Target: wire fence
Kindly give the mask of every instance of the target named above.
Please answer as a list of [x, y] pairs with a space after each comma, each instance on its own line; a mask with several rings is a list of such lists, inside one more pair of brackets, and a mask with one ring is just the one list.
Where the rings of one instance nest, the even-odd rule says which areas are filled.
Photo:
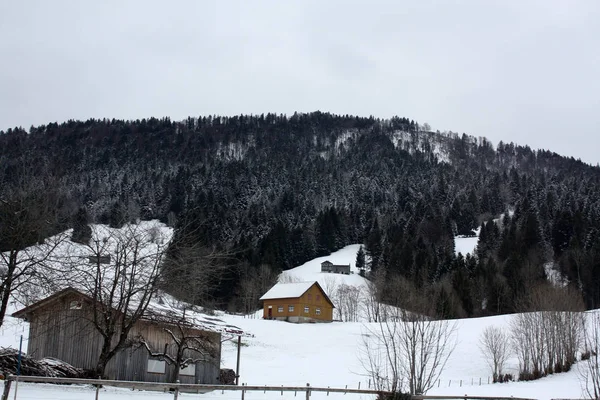
[[[104, 390], [108, 387], [142, 391], [161, 392], [166, 396], [161, 398], [171, 398], [177, 400], [181, 397], [185, 397], [202, 394], [202, 399], [206, 399], [205, 393], [218, 393], [222, 395], [229, 394], [221, 398], [248, 400], [258, 398], [264, 398], [267, 393], [277, 396], [288, 398], [294, 398], [310, 400], [313, 395], [319, 395], [319, 397], [357, 395], [361, 398], [368, 398], [372, 399], [376, 396], [383, 397], [391, 393], [370, 389], [319, 387], [313, 387], [308, 383], [304, 386], [262, 386], [241, 384], [241, 386], [196, 384], [164, 383], [121, 381], [94, 379], [81, 379], [46, 377], [20, 376], [9, 375], [6, 379], [1, 400], [7, 400], [11, 398], [25, 400], [25, 397], [18, 397], [18, 383], [32, 383], [87, 386], [89, 389], [87, 399], [92, 392], [95, 400], [115, 397], [105, 394]], [[468, 400], [536, 400], [513, 397], [449, 396], [426, 396], [416, 395], [411, 397], [414, 400], [455, 400], [459, 399]], [[254, 396], [252, 394], [262, 394], [260, 397]], [[84, 398], [80, 396], [76, 398]]]

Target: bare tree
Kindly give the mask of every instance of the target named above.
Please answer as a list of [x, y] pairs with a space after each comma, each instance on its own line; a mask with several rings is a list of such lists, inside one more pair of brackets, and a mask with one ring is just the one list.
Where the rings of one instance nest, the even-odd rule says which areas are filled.
[[160, 288], [180, 300], [193, 304], [212, 308], [214, 304], [214, 291], [222, 282], [224, 277], [230, 270], [238, 268], [233, 253], [206, 246], [196, 242], [192, 242], [179, 237], [175, 243], [171, 242], [165, 257], [161, 272]]
[[102, 338], [101, 348], [95, 371], [97, 375], [103, 376], [107, 364], [118, 351], [129, 345], [128, 336], [134, 324], [144, 316], [152, 298], [158, 289], [161, 269], [160, 265], [166, 250], [169, 238], [155, 226], [144, 224], [129, 224], [120, 229], [111, 229], [101, 226], [92, 227], [92, 240], [81, 249], [74, 246], [69, 250], [65, 273], [68, 283], [82, 289], [92, 300], [92, 309], [91, 322]]
[[3, 192], [0, 196], [0, 326], [2, 325], [10, 299], [16, 294], [26, 297], [32, 293], [27, 290], [27, 283], [44, 278], [44, 266], [61, 242], [65, 239], [64, 235], [58, 235], [52, 238], [44, 239], [51, 234], [55, 224], [57, 207], [54, 203], [57, 197], [53, 185], [46, 179], [37, 179], [26, 174], [18, 180], [15, 185], [3, 188]]
[[511, 339], [516, 353], [519, 359], [520, 369], [519, 380], [525, 380], [537, 379], [551, 373], [568, 371], [574, 363], [582, 342], [583, 320], [582, 311], [584, 307], [579, 291], [569, 287], [553, 287], [549, 285], [542, 285], [532, 289], [527, 297], [522, 302], [519, 307], [522, 312], [513, 316], [511, 323]]
[[492, 370], [493, 378], [493, 383], [500, 381], [503, 374], [504, 366], [510, 354], [509, 336], [502, 328], [494, 326], [488, 326], [483, 331], [479, 342], [479, 346], [487, 362]]
[[367, 373], [381, 390], [396, 392], [406, 390], [411, 394], [424, 394], [434, 385], [443, 370], [448, 359], [456, 345], [456, 323], [446, 320], [435, 320], [430, 316], [434, 314], [431, 303], [427, 297], [407, 286], [397, 289], [404, 290], [405, 298], [400, 307], [391, 308], [396, 314], [387, 319], [372, 326], [367, 325], [367, 330], [362, 351], [361, 361]]
[[298, 277], [292, 274], [287, 271], [285, 271], [279, 275], [279, 283], [299, 283], [303, 281]]
[[580, 378], [584, 393], [591, 399], [600, 399], [600, 359], [597, 357], [600, 352], [600, 314], [594, 312], [589, 314], [585, 324], [585, 329], [584, 333], [585, 341], [585, 359], [586, 357], [585, 367], [580, 369]]
[[170, 382], [178, 382], [180, 371], [185, 368], [196, 363], [216, 358], [219, 351], [220, 341], [216, 340], [213, 333], [196, 328], [192, 318], [190, 319], [186, 318], [186, 307], [184, 306], [181, 315], [161, 315], [155, 316], [154, 320], [162, 325], [167, 325], [163, 329], [170, 337], [172, 341], [172, 345], [165, 344], [165, 347], [159, 351], [153, 351], [144, 337], [140, 336], [136, 338], [139, 344], [143, 346], [148, 352], [150, 356], [158, 358], [165, 361], [168, 365], [175, 365], [174, 372], [170, 377]]
[[334, 300], [336, 304], [336, 312], [339, 320], [346, 322], [357, 322], [359, 318], [360, 303], [362, 292], [361, 287], [347, 285], [345, 284], [340, 284], [335, 292]]
[[384, 285], [385, 281], [384, 271], [377, 271], [374, 275], [371, 280], [366, 281], [365, 288], [363, 291], [363, 298], [362, 305], [364, 314], [366, 318], [367, 322], [378, 322], [383, 318], [385, 318], [385, 306], [380, 301], [380, 292]]
[[335, 297], [335, 292], [337, 291], [338, 283], [337, 279], [333, 276], [325, 276], [323, 280], [322, 281], [322, 287], [326, 294], [332, 299]]
[[260, 303], [259, 298], [269, 290], [277, 281], [277, 273], [273, 271], [269, 265], [264, 264], [255, 269], [247, 265], [243, 272], [238, 295], [241, 301], [242, 311], [246, 314], [253, 312], [260, 308]]

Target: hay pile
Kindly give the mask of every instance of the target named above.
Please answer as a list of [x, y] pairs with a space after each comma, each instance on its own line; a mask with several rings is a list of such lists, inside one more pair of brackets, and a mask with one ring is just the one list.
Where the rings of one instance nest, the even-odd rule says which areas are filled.
[[[36, 360], [23, 354], [21, 356], [21, 375], [34, 376], [77, 378], [84, 376], [84, 372], [81, 368], [76, 368], [65, 362], [54, 358], [45, 358], [41, 360]], [[13, 374], [17, 374], [18, 356], [18, 350], [11, 348], [6, 348], [2, 347], [0, 350], [0, 372], [4, 375]]]

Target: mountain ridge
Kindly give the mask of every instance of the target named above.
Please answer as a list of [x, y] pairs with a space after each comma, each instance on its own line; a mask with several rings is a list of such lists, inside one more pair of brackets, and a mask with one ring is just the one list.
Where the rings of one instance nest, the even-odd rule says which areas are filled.
[[[252, 274], [262, 264], [277, 270], [285, 270], [353, 243], [365, 243], [372, 269], [405, 278], [417, 287], [434, 287], [440, 303], [449, 303], [450, 316], [476, 316], [515, 311], [521, 296], [545, 281], [544, 264], [552, 260], [569, 282], [580, 290], [588, 308], [600, 305], [600, 247], [594, 239], [600, 231], [600, 168], [555, 153], [501, 142], [495, 147], [484, 137], [426, 132], [416, 122], [398, 116], [385, 120], [316, 112], [289, 116], [270, 114], [227, 117], [209, 116], [174, 122], [167, 118], [130, 121], [110, 120], [71, 121], [0, 133], [0, 196], [13, 199], [21, 176], [50, 180], [56, 195], [57, 222], [54, 231], [92, 222], [117, 226], [136, 219], [159, 219], [178, 229], [176, 235], [232, 252], [243, 267], [232, 267], [214, 296], [223, 308], [232, 302], [245, 274]], [[490, 224], [482, 230], [476, 255], [461, 258], [454, 251], [454, 236], [469, 233], [510, 209], [515, 208], [515, 217]], [[498, 301], [484, 310], [479, 306], [492, 292]]]

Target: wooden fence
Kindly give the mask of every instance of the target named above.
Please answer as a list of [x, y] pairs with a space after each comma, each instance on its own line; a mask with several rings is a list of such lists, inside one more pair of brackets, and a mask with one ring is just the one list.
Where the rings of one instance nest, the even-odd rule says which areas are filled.
[[[301, 393], [305, 395], [306, 400], [309, 400], [312, 392], [334, 393], [376, 395], [390, 393], [369, 389], [334, 388], [328, 387], [313, 387], [308, 383], [304, 386], [263, 386], [243, 385], [239, 386], [231, 385], [164, 383], [128, 381], [121, 381], [97, 379], [84, 379], [26, 376], [8, 375], [5, 380], [3, 393], [0, 400], [9, 400], [9, 395], [12, 387], [14, 392], [17, 388], [18, 382], [39, 383], [92, 385], [96, 387], [96, 400], [99, 400], [99, 390], [101, 386], [110, 386], [120, 388], [165, 392], [173, 393], [174, 400], [178, 399], [179, 393], [205, 393], [213, 391], [239, 391], [242, 400], [244, 400], [245, 393], [254, 391], [263, 392], [287, 392]], [[455, 396], [436, 396], [414, 395], [412, 400], [533, 400], [537, 399], [509, 397]]]

